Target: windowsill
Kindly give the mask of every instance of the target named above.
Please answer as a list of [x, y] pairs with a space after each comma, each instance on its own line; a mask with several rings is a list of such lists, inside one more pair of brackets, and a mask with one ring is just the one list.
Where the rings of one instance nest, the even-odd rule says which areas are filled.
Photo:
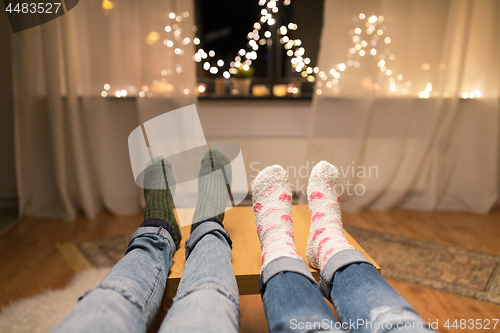
[[274, 100], [312, 100], [312, 94], [306, 94], [308, 95], [303, 95], [296, 97], [287, 97], [289, 96], [284, 97], [266, 96], [261, 97], [249, 96], [216, 96], [214, 95], [198, 96], [198, 100], [213, 100], [222, 101], [229, 100], [227, 101], [234, 100], [240, 101], [243, 100], [267, 100], [265, 101]]

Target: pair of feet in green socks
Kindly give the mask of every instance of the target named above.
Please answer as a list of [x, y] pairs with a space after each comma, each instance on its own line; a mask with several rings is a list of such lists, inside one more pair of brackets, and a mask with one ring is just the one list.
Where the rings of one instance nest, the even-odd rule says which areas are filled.
[[[228, 183], [231, 184], [231, 173], [230, 162], [225, 155], [216, 150], [209, 150], [202, 159], [198, 182], [198, 198], [190, 232], [192, 232], [200, 219], [215, 218], [223, 223], [225, 207], [228, 201], [228, 190], [225, 179], [222, 173], [214, 171], [224, 168]], [[162, 157], [157, 157], [152, 162], [145, 170], [144, 179], [145, 213], [145, 221], [153, 218], [165, 221], [173, 230], [175, 244], [178, 250], [181, 240], [181, 232], [173, 211], [174, 204], [173, 197], [175, 190], [175, 178], [173, 174], [172, 166], [168, 160]]]

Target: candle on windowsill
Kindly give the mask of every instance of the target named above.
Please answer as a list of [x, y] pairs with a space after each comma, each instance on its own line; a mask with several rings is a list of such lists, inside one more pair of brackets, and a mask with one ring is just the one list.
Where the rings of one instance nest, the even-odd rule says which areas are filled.
[[199, 96], [205, 96], [206, 94], [206, 85], [203, 83], [199, 83], [196, 90], [196, 94]]
[[287, 86], [287, 92], [288, 96], [292, 97], [296, 97], [300, 96], [300, 88], [297, 84], [293, 83], [289, 83]]
[[269, 91], [265, 84], [254, 84], [252, 88], [252, 93], [254, 97], [264, 97], [268, 95], [269, 93]]
[[285, 97], [287, 93], [287, 86], [284, 84], [275, 84], [273, 87], [273, 95], [276, 97]]

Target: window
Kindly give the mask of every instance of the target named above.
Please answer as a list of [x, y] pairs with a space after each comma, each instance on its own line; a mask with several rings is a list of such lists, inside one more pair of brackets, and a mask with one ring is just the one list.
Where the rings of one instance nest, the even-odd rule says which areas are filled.
[[[199, 43], [196, 47], [197, 74], [199, 83], [198, 92], [201, 98], [257, 98], [292, 97], [311, 98], [314, 78], [306, 73], [313, 71], [316, 64], [322, 24], [323, 1], [309, 1], [305, 0], [265, 1], [195, 0], [197, 35]], [[235, 81], [246, 81], [246, 86], [241, 84]], [[237, 80], [245, 77], [248, 80]]]

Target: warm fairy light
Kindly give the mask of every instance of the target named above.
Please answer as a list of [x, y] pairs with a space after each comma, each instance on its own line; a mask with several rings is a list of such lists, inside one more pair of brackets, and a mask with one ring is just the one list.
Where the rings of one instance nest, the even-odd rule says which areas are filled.
[[368, 22], [373, 24], [374, 23], [377, 21], [377, 17], [374, 15], [372, 16], [368, 19]]
[[101, 92], [101, 96], [104, 97], [106, 97], [108, 93], [107, 94], [107, 90], [106, 92], [105, 90]]
[[106, 12], [107, 15], [107, 11], [113, 9], [114, 7], [114, 3], [108, 0], [103, 0], [102, 3], [102, 7]]
[[169, 15], [170, 20], [171, 19], [175, 19], [176, 18], [176, 14], [173, 12], [172, 11]]
[[156, 43], [160, 37], [160, 36], [157, 32], [153, 31], [151, 32], [150, 32], [146, 38], [146, 43], [150, 45], [152, 45]]
[[104, 88], [107, 92], [110, 88], [110, 85], [109, 84], [105, 84], [104, 87]]

